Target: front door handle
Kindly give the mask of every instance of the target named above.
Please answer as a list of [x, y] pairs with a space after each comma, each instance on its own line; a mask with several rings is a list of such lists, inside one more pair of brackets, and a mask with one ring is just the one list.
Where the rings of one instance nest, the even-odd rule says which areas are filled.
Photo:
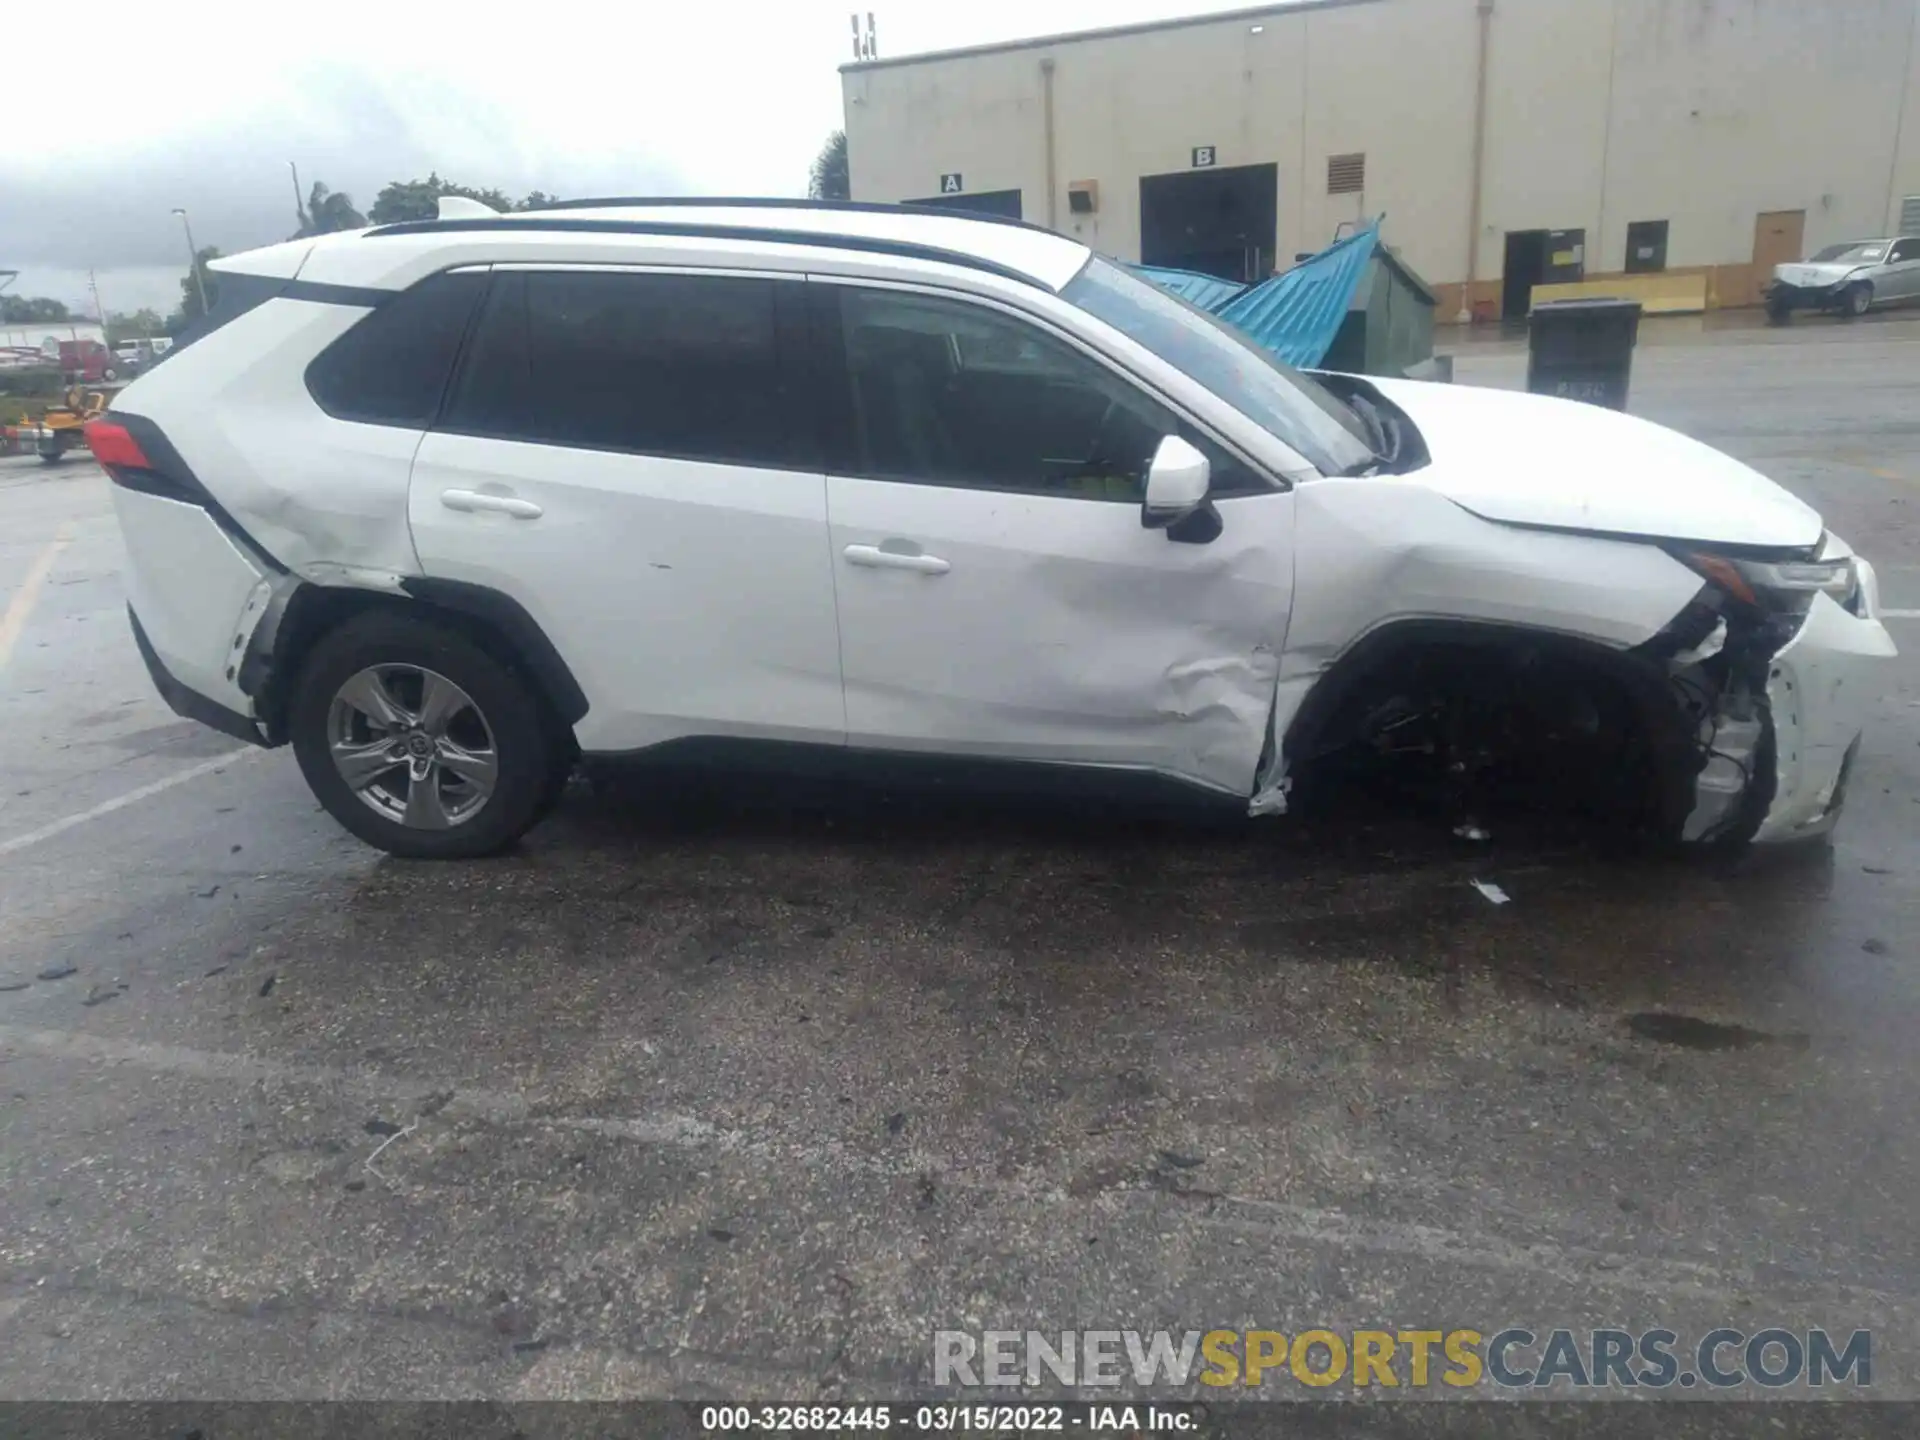
[[451, 488], [442, 493], [441, 501], [448, 508], [465, 513], [484, 512], [498, 512], [520, 519], [539, 518], [543, 512], [542, 507], [533, 502], [511, 496]]
[[846, 547], [843, 553], [849, 564], [872, 568], [891, 568], [931, 575], [944, 575], [950, 570], [950, 563], [938, 557], [921, 553], [905, 553], [874, 546], [855, 544]]

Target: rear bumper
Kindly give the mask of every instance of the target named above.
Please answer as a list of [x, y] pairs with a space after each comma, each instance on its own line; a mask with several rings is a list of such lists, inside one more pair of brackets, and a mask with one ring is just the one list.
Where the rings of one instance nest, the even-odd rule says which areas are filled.
[[1843, 808], [1847, 783], [1873, 696], [1880, 691], [1882, 669], [1897, 653], [1894, 642], [1876, 617], [1877, 601], [1870, 567], [1861, 562], [1867, 614], [1858, 617], [1823, 595], [1817, 597], [1800, 632], [1773, 658], [1767, 691], [1773, 727], [1776, 783], [1773, 801], [1754, 838], [1757, 843], [1780, 843], [1820, 836], [1831, 830]]
[[176, 714], [208, 726], [220, 732], [255, 745], [265, 746], [266, 742], [254, 720], [188, 688], [170, 672], [155, 651], [137, 614], [129, 604], [128, 613], [137, 648], [160, 695]]
[[273, 608], [278, 578], [266, 562], [228, 534], [204, 507], [116, 484], [111, 488], [127, 551], [125, 581], [136, 643], [161, 695], [175, 712], [252, 743], [263, 743], [252, 697], [241, 683], [253, 640]]

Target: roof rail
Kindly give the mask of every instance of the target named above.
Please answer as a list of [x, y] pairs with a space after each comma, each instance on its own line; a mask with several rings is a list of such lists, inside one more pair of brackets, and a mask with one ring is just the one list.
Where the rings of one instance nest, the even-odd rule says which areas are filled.
[[529, 214], [578, 209], [622, 207], [690, 207], [789, 209], [895, 214], [902, 213], [947, 218], [957, 218], [1055, 233], [1042, 226], [1015, 217], [968, 211], [963, 208], [910, 202], [883, 202], [786, 197], [639, 196], [593, 197], [552, 202]]
[[368, 229], [362, 239], [394, 235], [533, 230], [584, 233], [654, 235], [755, 241], [877, 253], [934, 261], [992, 274], [1042, 289], [1049, 288], [1033, 275], [965, 252], [943, 247], [877, 237], [804, 230], [727, 225], [704, 225], [686, 222], [597, 219], [570, 217], [541, 218], [540, 212], [519, 212], [517, 216], [399, 222]]

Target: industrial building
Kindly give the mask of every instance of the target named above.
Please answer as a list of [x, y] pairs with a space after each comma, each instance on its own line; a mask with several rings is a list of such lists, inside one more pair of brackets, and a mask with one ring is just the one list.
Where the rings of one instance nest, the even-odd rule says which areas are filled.
[[1330, 243], [1344, 224], [1384, 213], [1384, 235], [1438, 293], [1440, 318], [1525, 313], [1534, 285], [1601, 279], [1680, 309], [1754, 304], [1773, 265], [1841, 240], [1920, 229], [1920, 0], [1299, 0], [1290, 4], [930, 54], [856, 61], [842, 68], [852, 192], [857, 200], [927, 201], [1024, 217], [1123, 259], [1254, 280]]

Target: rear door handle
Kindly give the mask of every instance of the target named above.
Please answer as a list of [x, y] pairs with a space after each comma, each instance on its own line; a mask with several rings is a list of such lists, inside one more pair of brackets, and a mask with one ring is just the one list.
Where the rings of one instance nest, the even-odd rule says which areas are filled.
[[843, 554], [850, 564], [872, 568], [891, 568], [931, 575], [944, 575], [951, 569], [949, 562], [935, 556], [919, 553], [904, 553], [875, 546], [856, 544], [845, 547]]
[[466, 513], [483, 512], [498, 512], [520, 519], [539, 518], [543, 512], [542, 507], [533, 502], [511, 496], [457, 489], [443, 491], [441, 498], [443, 505], [450, 509]]

